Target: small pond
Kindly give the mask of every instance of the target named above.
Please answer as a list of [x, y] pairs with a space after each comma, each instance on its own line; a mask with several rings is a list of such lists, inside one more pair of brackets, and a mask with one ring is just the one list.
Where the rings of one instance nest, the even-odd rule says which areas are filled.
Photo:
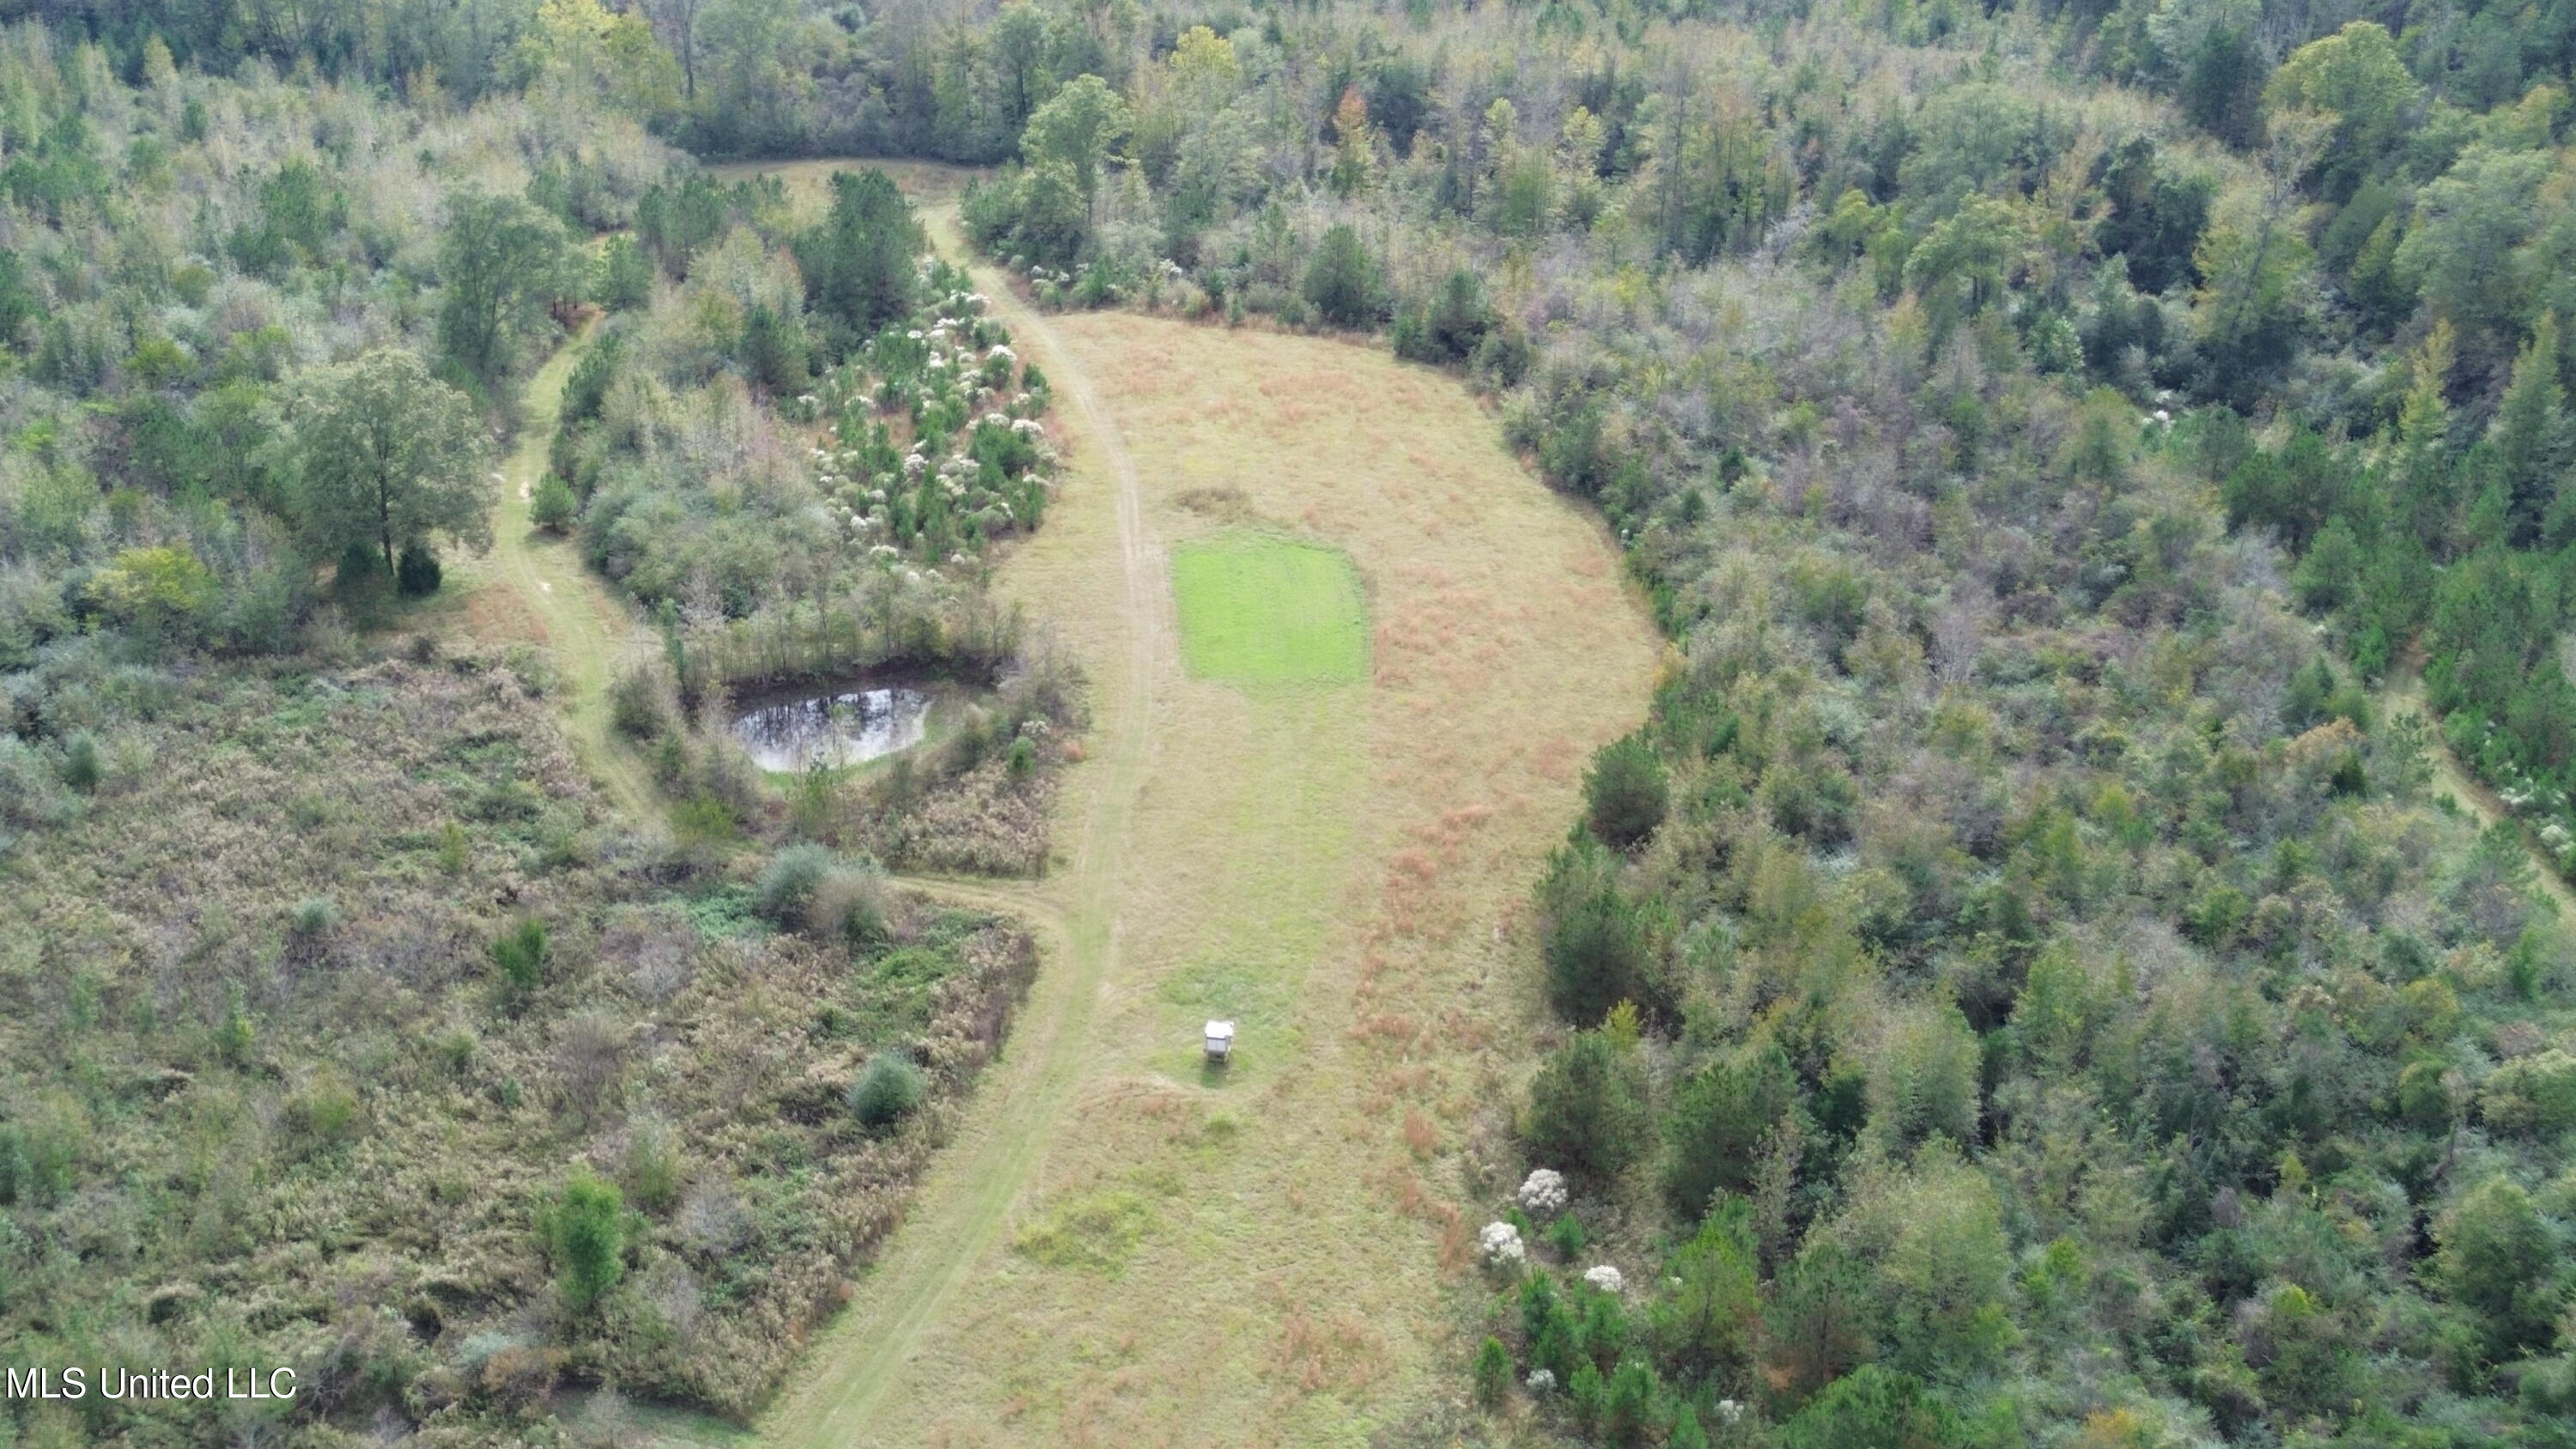
[[818, 692], [768, 698], [739, 709], [730, 728], [734, 738], [764, 770], [796, 774], [816, 764], [838, 767], [862, 763], [899, 752], [923, 741], [943, 700], [940, 687], [926, 681], [884, 682], [857, 681]]

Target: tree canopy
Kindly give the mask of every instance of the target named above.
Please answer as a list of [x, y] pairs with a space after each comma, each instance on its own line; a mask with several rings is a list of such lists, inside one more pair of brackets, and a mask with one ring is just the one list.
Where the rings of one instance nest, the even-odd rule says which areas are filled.
[[485, 478], [488, 443], [476, 411], [464, 395], [433, 376], [414, 353], [381, 348], [349, 363], [320, 370], [303, 380], [297, 391], [293, 432], [297, 464], [297, 510], [303, 530], [319, 555], [334, 556], [354, 544], [379, 550], [389, 572], [402, 545], [447, 539], [478, 550], [489, 548], [494, 495]]
[[437, 252], [441, 290], [437, 316], [439, 343], [446, 357], [482, 383], [496, 382], [517, 362], [516, 344], [544, 326], [547, 304], [578, 289], [561, 223], [516, 197], [464, 194], [452, 198]]

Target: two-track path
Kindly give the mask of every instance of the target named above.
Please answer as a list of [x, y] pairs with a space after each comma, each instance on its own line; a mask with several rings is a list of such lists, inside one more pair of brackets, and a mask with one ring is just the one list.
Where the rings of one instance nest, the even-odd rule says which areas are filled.
[[591, 336], [587, 327], [557, 350], [529, 381], [523, 395], [523, 426], [516, 445], [499, 470], [494, 549], [489, 566], [525, 615], [533, 619], [556, 670], [557, 690], [577, 753], [616, 807], [638, 823], [657, 816], [651, 788], [637, 761], [614, 740], [607, 701], [609, 679], [636, 629], [634, 614], [585, 568], [574, 543], [535, 528], [531, 516], [532, 494], [545, 474], [564, 389]]
[[[1063, 865], [1039, 888], [937, 883], [954, 894], [1033, 916], [1047, 939], [1046, 965], [999, 1061], [981, 1084], [965, 1129], [941, 1154], [884, 1256], [870, 1271], [852, 1308], [816, 1346], [801, 1375], [804, 1385], [763, 1422], [764, 1438], [781, 1444], [843, 1446], [870, 1442], [870, 1430], [943, 1308], [1000, 1239], [1044, 1159], [1047, 1142], [1077, 1098], [1098, 1001], [1122, 946], [1114, 885], [1154, 745], [1153, 682], [1171, 660], [1162, 569], [1146, 533], [1138, 471], [1097, 391], [1042, 317], [1014, 297], [999, 275], [978, 267], [978, 281], [1024, 355], [1033, 355], [1071, 405], [1087, 482], [1110, 489], [1123, 606], [1116, 613], [1125, 648], [1091, 661], [1094, 720], [1086, 789], [1076, 794], [1078, 815], [1057, 833]], [[946, 217], [933, 214], [934, 233], [947, 234]]]

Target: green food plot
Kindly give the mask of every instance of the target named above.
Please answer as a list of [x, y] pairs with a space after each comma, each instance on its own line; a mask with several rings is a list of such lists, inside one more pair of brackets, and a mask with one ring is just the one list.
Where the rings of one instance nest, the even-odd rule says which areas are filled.
[[1172, 559], [1184, 661], [1191, 675], [1247, 686], [1354, 682], [1365, 678], [1368, 666], [1367, 607], [1354, 566], [1341, 551], [1245, 532], [1178, 546]]

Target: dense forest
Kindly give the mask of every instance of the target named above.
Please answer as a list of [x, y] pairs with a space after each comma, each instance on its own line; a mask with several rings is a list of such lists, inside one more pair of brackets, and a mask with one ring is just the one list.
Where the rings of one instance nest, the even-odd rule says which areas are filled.
[[[1418, 1441], [1823, 1446], [2576, 1443], [2576, 944], [2545, 886], [2576, 863], [2576, 714], [2564, 637], [2576, 601], [2575, 4], [1999, 3], [861, 7], [771, 0], [76, 3], [8, 31], [0, 68], [0, 326], [10, 347], [0, 485], [0, 819], [9, 833], [0, 1319], [45, 1354], [289, 1342], [337, 1376], [316, 1437], [386, 1419], [470, 1438], [566, 1368], [737, 1411], [775, 1378], [774, 1355], [687, 1373], [820, 1291], [775, 1265], [864, 1236], [813, 1196], [892, 1151], [858, 1104], [887, 1042], [940, 1029], [922, 977], [1003, 982], [995, 926], [895, 904], [831, 846], [984, 869], [1031, 867], [1033, 723], [1078, 719], [1075, 686], [980, 596], [985, 551], [1044, 514], [1046, 395], [882, 186], [852, 177], [817, 220], [681, 157], [863, 153], [990, 165], [963, 221], [1044, 306], [1134, 306], [1219, 325], [1323, 328], [1471, 378], [1551, 483], [1598, 506], [1673, 647], [1647, 726], [1592, 762], [1586, 811], [1534, 890], [1529, 991], [1559, 1025], [1465, 1155], [1485, 1274], [1462, 1289], [1457, 1402], [1409, 1427]], [[665, 633], [618, 681], [617, 716], [676, 810], [669, 858], [617, 841], [524, 703], [546, 683], [530, 659], [362, 658], [490, 528], [436, 479], [479, 478], [530, 366], [570, 324], [586, 349], [553, 427], [544, 511]], [[1010, 680], [1005, 707], [919, 779], [784, 792], [753, 779], [710, 727], [728, 683], [913, 653]], [[354, 1162], [352, 1120], [400, 1115], [381, 1089], [532, 1114], [599, 1169], [475, 1196], [474, 1258], [411, 1309], [374, 1307], [370, 1255], [249, 1254], [253, 1209], [320, 1242], [452, 1189], [433, 1147], [389, 1179]], [[671, 1168], [656, 1123], [763, 1099], [626, 1071], [692, 989], [703, 1013], [808, 1012], [828, 1104]], [[307, 882], [341, 861], [272, 862], [184, 911], [102, 864], [119, 829], [268, 813], [374, 862], [334, 894]], [[396, 887], [437, 899], [489, 979], [343, 975], [331, 962], [424, 950], [384, 928]], [[399, 527], [333, 485], [393, 396], [422, 480]], [[453, 732], [398, 810], [370, 803], [362, 720], [409, 709]], [[717, 986], [759, 952], [874, 974], [748, 1006]], [[977, 803], [962, 839], [920, 842], [885, 823], [924, 788]], [[53, 1443], [139, 1430], [12, 1411], [0, 1434]], [[233, 1274], [213, 1300], [158, 1289], [186, 1262]], [[292, 1033], [332, 1012], [366, 1024], [325, 1052]], [[646, 1242], [604, 1270], [585, 1217]]]

